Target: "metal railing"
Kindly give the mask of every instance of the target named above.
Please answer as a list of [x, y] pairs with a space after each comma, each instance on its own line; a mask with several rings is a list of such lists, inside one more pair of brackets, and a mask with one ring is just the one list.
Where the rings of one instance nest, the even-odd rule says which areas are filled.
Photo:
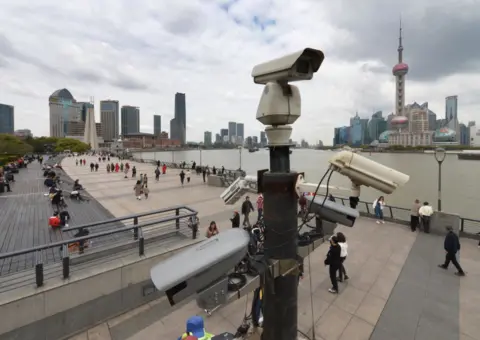
[[[187, 238], [196, 239], [198, 234], [198, 224], [190, 222], [196, 221], [197, 211], [185, 206], [177, 206], [175, 207], [122, 217], [94, 223], [65, 228], [64, 232], [69, 232], [81, 229], [95, 230], [86, 236], [77, 237], [11, 252], [0, 254], [0, 262], [28, 255], [33, 255], [34, 261], [30, 269], [34, 268], [35, 274], [35, 281], [38, 288], [44, 284], [44, 266], [61, 262], [63, 277], [65, 279], [69, 278], [72, 261], [71, 255], [78, 255], [75, 260], [88, 256], [93, 260], [97, 260], [112, 254], [116, 247], [121, 248], [130, 245], [127, 249], [138, 248], [138, 255], [142, 257], [145, 253], [145, 244], [175, 234]], [[161, 214], [171, 212], [170, 216], [147, 220], [146, 217]], [[54, 257], [53, 261], [45, 255], [48, 251], [59, 254], [58, 258]], [[115, 224], [114, 228], [104, 228], [105, 224]], [[96, 248], [89, 246], [89, 243], [102, 245]], [[123, 235], [124, 237], [112, 239], [114, 235]], [[124, 224], [131, 219], [132, 224]], [[140, 218], [146, 221], [140, 222]]]
[[[391, 206], [386, 205], [383, 210], [384, 218], [391, 221], [402, 224], [410, 224], [411, 209], [401, 207]], [[465, 218], [461, 217], [460, 233], [464, 236], [479, 235], [480, 231], [480, 220]], [[372, 202], [360, 201], [357, 207], [361, 215], [371, 217], [375, 216], [374, 210], [372, 206]], [[345, 205], [349, 206], [349, 199], [341, 197], [334, 197], [337, 202], [341, 202], [344, 206]], [[323, 197], [323, 195], [318, 195]]]
[[[184, 162], [169, 162], [158, 160], [147, 159], [137, 158], [133, 157], [132, 160], [139, 163], [146, 163], [156, 165], [159, 161], [161, 165], [165, 164], [167, 168], [182, 169], [188, 169], [192, 170], [191, 167], [191, 163], [187, 162], [186, 163], [185, 167], [182, 168], [182, 163]], [[240, 172], [245, 173], [241, 170], [224, 169], [224, 174], [232, 174]], [[215, 174], [220, 175], [222, 175], [220, 173], [221, 167], [216, 167], [217, 173]], [[204, 165], [200, 166], [201, 165], [197, 164], [197, 167], [204, 167]], [[211, 173], [212, 167], [213, 166], [209, 166], [210, 171]]]

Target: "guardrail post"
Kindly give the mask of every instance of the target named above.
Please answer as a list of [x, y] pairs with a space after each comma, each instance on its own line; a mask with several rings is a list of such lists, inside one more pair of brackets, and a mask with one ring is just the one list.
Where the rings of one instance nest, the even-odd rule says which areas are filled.
[[[176, 229], [179, 230], [180, 228], [180, 220], [178, 217], [175, 221]], [[178, 208], [176, 209], [175, 210], [175, 215], [178, 216], [180, 215], [180, 209]]]
[[144, 239], [143, 232], [140, 228], [138, 231], [139, 235], [139, 256], [143, 256], [145, 249], [144, 251], [145, 244]]
[[35, 255], [35, 274], [37, 288], [43, 286], [44, 280], [43, 255], [41, 251], [37, 251]]
[[68, 245], [63, 245], [62, 248], [62, 260], [63, 274], [63, 278], [65, 279], [69, 278], [70, 268], [70, 260], [68, 248]]
[[368, 215], [369, 214], [370, 216], [371, 212], [370, 214], [369, 204], [365, 202], [366, 210]]
[[465, 220], [462, 218], [461, 217], [461, 221], [460, 230], [462, 232], [464, 232], [464, 224]]
[[[192, 239], [196, 239], [197, 238], [198, 228], [198, 223], [196, 222], [192, 224]], [[194, 220], [196, 220], [196, 216], [195, 215]]]
[[[133, 232], [134, 236], [134, 240], [138, 240], [139, 235], [137, 234], [139, 234], [138, 227], [134, 227]], [[134, 217], [133, 222], [133, 223], [135, 226], [138, 225], [138, 217]]]
[[393, 220], [394, 218], [392, 208], [391, 206], [388, 207], [390, 212], [390, 216]]

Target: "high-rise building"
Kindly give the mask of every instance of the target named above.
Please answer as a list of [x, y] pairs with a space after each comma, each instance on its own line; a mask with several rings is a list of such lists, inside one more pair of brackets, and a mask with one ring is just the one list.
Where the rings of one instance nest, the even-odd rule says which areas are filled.
[[15, 130], [14, 127], [14, 106], [9, 105], [5, 104], [0, 104], [0, 134], [13, 134]]
[[217, 133], [215, 136], [215, 143], [217, 144], [222, 143], [222, 139], [221, 135]]
[[460, 140], [460, 130], [458, 118], [458, 96], [448, 96], [450, 97], [446, 97], [445, 104], [445, 113], [446, 127], [447, 127], [452, 130], [455, 131], [456, 137], [455, 141], [459, 142]]
[[431, 131], [435, 131], [436, 130], [436, 126], [437, 116], [433, 111], [429, 110], [428, 115], [428, 124], [429, 128], [427, 128]]
[[368, 132], [369, 138], [373, 141], [378, 140], [380, 136], [383, 132], [387, 130], [387, 121], [383, 118], [383, 114], [382, 111], [378, 111], [373, 114], [371, 119], [368, 124]]
[[121, 106], [121, 135], [124, 136], [131, 134], [135, 134], [140, 132], [140, 115], [139, 108], [134, 106]]
[[226, 136], [228, 141], [229, 130], [227, 129], [221, 129], [220, 131], [220, 135], [222, 139], [223, 142], [225, 138]]
[[118, 140], [119, 136], [120, 119], [120, 115], [119, 102], [116, 100], [104, 100], [100, 102], [100, 116], [102, 127], [103, 140], [111, 142]]
[[[83, 105], [78, 104], [70, 91], [64, 88], [56, 91], [51, 94], [49, 98], [49, 108], [50, 130], [50, 137], [65, 137], [68, 135], [72, 135], [74, 131], [70, 131], [78, 125], [83, 125], [77, 123], [84, 123], [82, 119], [82, 111]], [[79, 135], [83, 136], [83, 129]]]
[[86, 116], [84, 124], [85, 124], [84, 131], [84, 136], [83, 141], [89, 145], [94, 150], [98, 150], [99, 146], [98, 136], [97, 129], [97, 125], [95, 121], [95, 117], [94, 108], [92, 102], [91, 107], [86, 105], [85, 104], [86, 110]]
[[253, 136], [252, 139], [253, 144], [256, 145], [258, 144], [258, 137], [257, 136]]
[[204, 145], [207, 146], [211, 146], [212, 144], [212, 132], [208, 131], [205, 131], [204, 134]]
[[176, 93], [175, 96], [174, 118], [170, 122], [170, 138], [174, 140], [179, 140], [182, 146], [186, 144], [186, 101], [184, 93]]
[[229, 142], [234, 143], [236, 143], [237, 124], [236, 122], [229, 122], [228, 125], [228, 132]]
[[237, 123], [236, 130], [237, 142], [239, 145], [243, 144], [244, 140], [244, 124], [242, 123]]
[[460, 136], [459, 141], [461, 145], [470, 145], [470, 131], [468, 127], [465, 124], [461, 123], [459, 124], [460, 132]]
[[154, 120], [154, 135], [156, 136], [160, 136], [161, 132], [162, 132], [161, 127], [161, 116], [159, 115], [155, 115], [153, 116]]
[[264, 146], [267, 144], [267, 140], [265, 131], [261, 131], [260, 134], [260, 143], [263, 147]]

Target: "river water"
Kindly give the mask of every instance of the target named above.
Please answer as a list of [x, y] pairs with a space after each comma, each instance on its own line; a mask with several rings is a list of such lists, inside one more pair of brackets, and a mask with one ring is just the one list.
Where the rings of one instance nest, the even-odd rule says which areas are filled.
[[[388, 205], [409, 208], [416, 197], [422, 201], [428, 201], [435, 207], [437, 206], [438, 180], [438, 165], [433, 154], [371, 153], [362, 153], [362, 155], [375, 161], [409, 175], [410, 179], [406, 185], [398, 189], [392, 194], [385, 197]], [[480, 187], [478, 180], [480, 172], [480, 162], [459, 160], [455, 154], [448, 154], [442, 166], [442, 210], [447, 212], [456, 213], [464, 217], [475, 219], [480, 219]], [[269, 168], [269, 152], [265, 148], [252, 154], [245, 149], [241, 152], [237, 150], [205, 150], [201, 152], [196, 150], [172, 152], [143, 152], [135, 155], [144, 159], [153, 159], [168, 162], [195, 161], [199, 164], [206, 165], [219, 167], [223, 166], [228, 169], [238, 169], [241, 161], [241, 166], [248, 174], [255, 175], [257, 170]], [[291, 168], [299, 172], [305, 172], [307, 182], [317, 182], [327, 169], [329, 164], [328, 160], [335, 152], [329, 151], [302, 149], [294, 149], [291, 155]], [[378, 190], [362, 187], [361, 200], [370, 202], [382, 194]], [[331, 184], [346, 187], [350, 187], [349, 179], [335, 172], [331, 179]]]

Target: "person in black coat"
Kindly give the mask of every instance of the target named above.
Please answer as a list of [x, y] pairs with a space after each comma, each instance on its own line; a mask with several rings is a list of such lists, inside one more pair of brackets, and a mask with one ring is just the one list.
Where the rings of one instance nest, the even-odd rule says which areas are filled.
[[458, 263], [456, 254], [461, 248], [459, 240], [457, 234], [453, 232], [453, 228], [450, 226], [446, 227], [448, 232], [445, 238], [444, 243], [444, 248], [446, 252], [445, 263], [438, 266], [446, 271], [451, 261], [457, 269], [456, 275], [464, 277], [465, 273], [459, 263]]
[[235, 210], [233, 217], [230, 219], [232, 224], [232, 228], [239, 228], [240, 226], [240, 216], [238, 212], [236, 211]]
[[337, 236], [332, 236], [330, 240], [331, 245], [324, 263], [329, 266], [329, 273], [332, 286], [328, 291], [333, 294], [338, 294], [338, 289], [337, 272], [341, 266], [341, 250], [340, 246], [338, 242]]

